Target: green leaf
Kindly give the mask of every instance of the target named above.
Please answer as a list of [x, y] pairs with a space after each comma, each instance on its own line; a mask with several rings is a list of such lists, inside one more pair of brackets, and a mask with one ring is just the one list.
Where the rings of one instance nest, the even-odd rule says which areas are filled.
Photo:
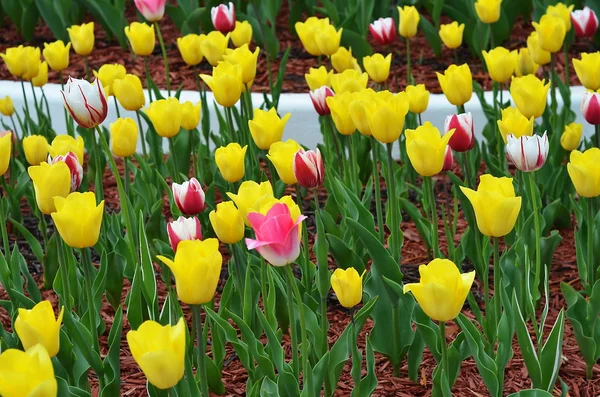
[[552, 397], [552, 394], [546, 391], [538, 389], [532, 389], [528, 390], [524, 390], [508, 395], [508, 397]]
[[11, 218], [9, 220], [26, 239], [29, 247], [35, 256], [38, 262], [42, 264], [44, 256], [42, 247], [38, 239], [24, 226], [22, 224]]
[[33, 37], [34, 30], [39, 18], [39, 13], [38, 8], [35, 2], [31, 2], [25, 9], [22, 18], [22, 31], [23, 37], [25, 41], [32, 41]]
[[140, 258], [141, 270], [142, 290], [145, 300], [148, 304], [147, 310], [149, 318], [156, 321], [158, 314], [157, 289], [156, 280], [147, 238], [144, 225], [144, 217], [141, 213], [139, 217]]
[[560, 369], [562, 357], [562, 348], [564, 332], [564, 312], [562, 308], [547, 339], [542, 348], [540, 360], [542, 377], [542, 382], [541, 387], [550, 392], [553, 390]]
[[438, 58], [441, 54], [441, 40], [439, 36], [438, 31], [426, 18], [420, 18], [419, 23], [419, 27], [426, 37], [429, 44], [433, 50]]
[[351, 47], [353, 54], [357, 59], [361, 59], [365, 56], [369, 55], [373, 53], [373, 49], [372, 48], [366, 39], [366, 37], [349, 29], [344, 29], [342, 32], [341, 45], [347, 47]]
[[127, 48], [127, 40], [123, 30], [128, 25], [123, 10], [119, 9], [106, 0], [78, 0], [85, 4], [87, 9], [96, 19], [101, 21], [107, 30], [111, 32], [118, 40], [122, 48]]
[[115, 315], [108, 338], [109, 350], [103, 364], [106, 372], [104, 387], [100, 393], [100, 397], [106, 397], [118, 395], [120, 391], [120, 348], [122, 325], [123, 315], [123, 311], [120, 306]]

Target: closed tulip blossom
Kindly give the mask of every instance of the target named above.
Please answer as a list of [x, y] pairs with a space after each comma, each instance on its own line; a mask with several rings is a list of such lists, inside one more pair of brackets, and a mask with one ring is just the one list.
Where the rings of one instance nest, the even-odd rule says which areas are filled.
[[228, 182], [234, 183], [242, 179], [245, 173], [245, 156], [247, 149], [247, 145], [242, 148], [239, 144], [234, 142], [235, 143], [229, 143], [227, 146], [216, 149], [215, 154], [215, 162], [224, 180]]
[[131, 74], [127, 74], [121, 79], [115, 80], [113, 86], [115, 96], [123, 108], [130, 111], [136, 111], [141, 109], [145, 104], [145, 97], [142, 84], [138, 76]]
[[380, 18], [376, 20], [369, 25], [369, 30], [372, 36], [378, 44], [383, 45], [388, 45], [393, 43], [396, 37], [396, 29], [394, 20], [390, 17], [385, 18]]
[[534, 117], [526, 118], [516, 107], [508, 107], [502, 110], [501, 115], [502, 115], [501, 119], [497, 121], [498, 129], [506, 145], [507, 141], [507, 135], [512, 134], [516, 139], [524, 135], [529, 136], [533, 135], [534, 125]]
[[0, 356], [0, 395], [7, 397], [53, 397], [57, 396], [58, 390], [58, 385], [55, 377], [53, 364], [51, 358], [43, 345], [39, 344], [31, 348], [25, 352], [15, 349], [5, 349]]
[[341, 27], [338, 31], [333, 25], [328, 24], [321, 29], [315, 33], [315, 42], [319, 48], [319, 50], [323, 55], [330, 56], [336, 53], [340, 47], [340, 43], [343, 29]]
[[408, 85], [405, 90], [408, 97], [409, 103], [409, 109], [412, 113], [416, 114], [420, 114], [424, 112], [428, 107], [430, 92], [426, 89], [424, 84], [420, 84], [416, 85]]
[[187, 101], [181, 104], [181, 110], [182, 114], [181, 127], [186, 130], [191, 131], [195, 129], [198, 125], [200, 121], [201, 115], [201, 105], [202, 105], [200, 101], [194, 104], [190, 101]]
[[450, 321], [456, 318], [459, 314], [469, 293], [475, 277], [475, 271], [464, 273], [460, 273], [456, 264], [449, 260], [445, 259], [435, 259], [426, 265], [419, 265], [420, 282], [416, 283], [409, 283], [404, 286], [404, 293], [412, 292], [420, 307], [431, 319], [442, 322]]
[[454, 20], [451, 24], [445, 24], [441, 25], [439, 31], [439, 35], [442, 41], [448, 48], [452, 49], [456, 49], [462, 45], [463, 38], [463, 34], [465, 26], [464, 24], [459, 24]]
[[234, 244], [241, 240], [244, 236], [244, 219], [241, 212], [232, 201], [227, 201], [216, 204], [216, 210], [210, 211], [209, 218], [213, 229], [219, 240], [226, 244]]
[[409, 102], [407, 94], [403, 92], [394, 94], [385, 91], [376, 93], [373, 111], [368, 113], [367, 116], [370, 130], [374, 138], [380, 142], [385, 144], [394, 142], [400, 137], [403, 129], [406, 115], [409, 109]]
[[160, 389], [167, 389], [173, 387], [183, 378], [185, 365], [186, 335], [186, 325], [182, 316], [176, 325], [163, 325], [154, 321], [148, 320], [141, 324], [137, 330], [130, 330], [127, 334], [127, 343], [134, 359], [140, 367], [151, 384]]
[[360, 303], [362, 299], [362, 280], [364, 273], [361, 275], [352, 267], [345, 269], [337, 268], [331, 276], [330, 280], [332, 288], [334, 291], [338, 300], [343, 307], [350, 309]]
[[321, 87], [309, 92], [310, 97], [316, 112], [321, 116], [329, 115], [331, 113], [326, 101], [327, 97], [334, 96], [333, 92], [330, 87], [325, 86], [321, 86]]
[[297, 22], [295, 25], [296, 32], [302, 43], [306, 51], [313, 56], [318, 56], [323, 54], [317, 43], [316, 36], [319, 32], [326, 29], [330, 24], [328, 18], [319, 19], [319, 18], [313, 16], [302, 22]]
[[93, 72], [97, 79], [102, 85], [107, 96], [111, 96], [115, 94], [113, 88], [115, 80], [122, 79], [126, 76], [127, 73], [125, 68], [123, 65], [115, 63], [116, 64], [105, 64], [100, 67], [98, 71]]
[[501, 6], [502, 0], [476, 0], [475, 5], [474, 3], [476, 13], [479, 18], [483, 23], [490, 24], [497, 22], [500, 18], [501, 10]]
[[365, 70], [373, 81], [377, 83], [382, 83], [386, 81], [389, 77], [390, 69], [392, 58], [391, 53], [384, 57], [382, 54], [373, 54], [372, 56], [368, 56], [363, 58], [363, 62]]
[[564, 20], [559, 17], [545, 13], [541, 18], [539, 22], [531, 22], [538, 35], [540, 47], [544, 50], [553, 53], [558, 52], [561, 48], [567, 31]]
[[81, 136], [77, 136], [77, 138], [74, 138], [68, 135], [59, 135], [53, 139], [49, 151], [51, 156], [54, 157], [62, 155], [66, 155], [70, 152], [73, 152], [76, 156], [77, 159], [80, 164], [84, 162], [84, 141]]
[[247, 226], [251, 226], [248, 220], [248, 214], [253, 211], [259, 211], [260, 202], [265, 200], [265, 198], [273, 197], [273, 189], [271, 184], [268, 180], [260, 183], [253, 181], [244, 181], [239, 188], [237, 194], [234, 194], [230, 192], [227, 193], [228, 197], [233, 201], [240, 212]]
[[531, 172], [539, 169], [544, 165], [548, 155], [549, 145], [548, 139], [546, 133], [542, 136], [537, 135], [529, 136], [524, 135], [518, 138], [511, 134], [508, 137], [508, 141], [506, 147], [506, 152], [508, 157], [515, 166], [518, 169], [523, 172]]
[[269, 150], [273, 143], [281, 141], [285, 126], [292, 114], [289, 113], [280, 118], [275, 108], [272, 108], [267, 111], [260, 109], [254, 109], [254, 118], [248, 121], [250, 132], [254, 142], [260, 150]]
[[102, 84], [96, 80], [94, 85], [83, 79], [74, 79], [70, 76], [64, 91], [61, 90], [62, 97], [66, 108], [77, 124], [83, 128], [94, 128], [102, 123], [106, 118], [108, 111], [107, 99]]
[[247, 45], [243, 45], [235, 49], [227, 49], [223, 57], [225, 61], [235, 65], [240, 65], [242, 72], [242, 83], [246, 85], [246, 87], [250, 87], [256, 76], [257, 62], [260, 50], [260, 48], [256, 47], [253, 53]]
[[323, 86], [331, 87], [331, 83], [330, 81], [333, 74], [333, 70], [327, 71], [326, 66], [321, 66], [318, 68], [310, 68], [309, 73], [305, 74], [305, 79], [310, 90], [314, 91], [318, 89]]
[[31, 82], [34, 87], [42, 87], [46, 84], [48, 83], [48, 66], [47, 62], [44, 61], [39, 64], [38, 73], [36, 76], [31, 79]]
[[151, 102], [146, 112], [148, 117], [152, 123], [155, 130], [158, 135], [165, 138], [171, 138], [178, 134], [181, 128], [182, 114], [181, 104], [177, 98], [170, 97], [166, 99], [161, 99]]
[[567, 32], [571, 30], [571, 13], [574, 9], [574, 5], [570, 5], [568, 6], [562, 2], [558, 2], [553, 5], [548, 5], [546, 10], [546, 14], [554, 16], [559, 18], [564, 22], [565, 26]]
[[415, 170], [422, 176], [429, 177], [437, 174], [442, 171], [446, 153], [446, 147], [449, 141], [455, 132], [452, 130], [441, 136], [439, 130], [433, 126], [430, 122], [426, 122], [415, 130], [406, 129], [406, 148], [409, 159]]
[[[352, 95], [353, 97], [349, 105], [349, 113], [352, 124], [362, 135], [368, 136], [372, 136], [371, 126], [368, 121], [371, 119], [370, 115], [374, 113], [378, 105], [377, 98], [388, 94], [378, 94], [372, 89], [368, 88]], [[393, 133], [397, 133], [397, 131], [394, 127]]]
[[12, 146], [12, 133], [10, 133], [0, 137], [0, 176], [2, 176], [7, 172], [11, 160]]
[[186, 218], [181, 215], [178, 219], [167, 224], [167, 232], [172, 251], [177, 252], [177, 247], [181, 241], [188, 240], [202, 240], [202, 234], [200, 220], [196, 217], [192, 217]]
[[227, 6], [226, 4], [221, 4], [211, 9], [211, 18], [214, 28], [224, 34], [231, 32], [235, 29], [236, 17], [234, 4], [230, 1]]
[[172, 186], [173, 197], [177, 206], [182, 213], [186, 215], [195, 215], [200, 213], [203, 211], [205, 204], [205, 194], [200, 183], [196, 178], [192, 177], [189, 181], [186, 181], [181, 184], [173, 183]]
[[44, 300], [37, 304], [30, 310], [19, 308], [17, 317], [14, 324], [15, 330], [25, 350], [29, 350], [36, 345], [40, 344], [45, 348], [49, 356], [53, 357], [58, 354], [60, 347], [60, 329], [64, 311], [64, 306], [59, 313], [58, 318], [55, 317], [54, 310], [49, 300]]
[[35, 47], [19, 45], [18, 47], [7, 48], [5, 53], [0, 54], [6, 65], [11, 75], [26, 80], [30, 80], [38, 74], [40, 55], [40, 49]]
[[331, 63], [333, 67], [336, 72], [340, 73], [346, 70], [351, 69], [361, 71], [360, 67], [356, 59], [352, 54], [352, 48], [339, 47], [339, 48], [330, 58]]
[[0, 99], [0, 113], [1, 113], [5, 116], [12, 116], [14, 113], [14, 105], [12, 99], [8, 96], [4, 96], [6, 97]]
[[600, 65], [600, 52], [593, 53], [581, 53], [581, 59], [573, 59], [573, 65], [579, 80], [586, 89], [594, 91], [600, 89], [600, 68], [597, 66]]
[[406, 6], [402, 7], [397, 7], [399, 14], [399, 32], [401, 36], [407, 38], [411, 38], [416, 35], [419, 22], [420, 16], [417, 10], [414, 6]]
[[528, 36], [527, 41], [527, 47], [532, 60], [536, 64], [541, 65], [545, 65], [551, 62], [551, 53], [541, 48], [538, 33], [534, 31]]
[[600, 125], [600, 93], [591, 91], [587, 91], [584, 95], [582, 100], [581, 107], [581, 112], [587, 122], [593, 125]]
[[570, 160], [567, 166], [568, 173], [571, 179], [576, 191], [579, 196], [589, 198], [600, 196], [600, 148], [593, 147], [587, 150], [583, 153], [577, 150], [573, 150], [570, 155]]
[[69, 53], [71, 46], [70, 42], [65, 45], [62, 40], [58, 40], [51, 43], [44, 43], [44, 48], [42, 52], [44, 58], [52, 70], [57, 71], [61, 71], [65, 69], [69, 66]]
[[471, 99], [472, 93], [472, 77], [470, 69], [466, 63], [459, 66], [453, 64], [449, 66], [443, 74], [436, 72], [442, 90], [448, 101], [455, 106], [462, 106]]
[[550, 83], [545, 84], [545, 81], [538, 78], [534, 75], [528, 75], [521, 77], [513, 77], [510, 87], [510, 91], [513, 101], [518, 109], [524, 116], [528, 118], [532, 117], [537, 118], [542, 116], [546, 107], [547, 99], [547, 95], [550, 87]]
[[286, 184], [296, 184], [297, 181], [293, 171], [294, 159], [295, 154], [302, 148], [296, 141], [289, 139], [283, 143], [283, 141], [275, 142], [270, 148], [267, 157], [274, 165], [281, 180]]
[[201, 50], [203, 55], [213, 67], [217, 66], [223, 59], [223, 56], [226, 52], [229, 40], [229, 35], [224, 35], [218, 31], [212, 31], [206, 35], [205, 39], [201, 42]]
[[99, 237], [104, 211], [104, 199], [96, 206], [96, 195], [92, 192], [85, 192], [85, 193], [73, 192], [66, 197], [54, 197], [54, 201], [56, 208], [56, 212], [52, 213], [52, 218], [60, 235], [68, 246], [79, 249], [93, 247], [97, 242]]
[[540, 66], [534, 62], [530, 54], [529, 48], [524, 48], [520, 48], [518, 52], [518, 59], [517, 64], [515, 70], [515, 76], [519, 77], [531, 74], [536, 74]]
[[253, 35], [252, 25], [247, 21], [236, 21], [235, 25], [235, 29], [231, 33], [231, 39], [235, 47], [240, 47], [245, 44], [249, 45], [252, 40], [252, 33]]
[[187, 65], [194, 66], [198, 65], [203, 59], [203, 55], [201, 51], [201, 44], [207, 36], [203, 34], [199, 35], [195, 34], [188, 34], [184, 36], [177, 39], [177, 45], [181, 55], [184, 61]]
[[78, 160], [76, 155], [72, 152], [68, 152], [64, 155], [59, 155], [52, 157], [49, 155], [47, 160], [48, 164], [52, 165], [61, 162], [65, 163], [69, 169], [70, 174], [71, 178], [71, 187], [70, 191], [74, 192], [78, 190], [82, 182], [83, 176], [83, 168]]
[[159, 21], [163, 17], [165, 9], [166, 0], [133, 0], [138, 10], [144, 17], [144, 18], [150, 22], [154, 22]]
[[28, 173], [33, 182], [37, 206], [43, 214], [50, 214], [56, 211], [54, 197], [65, 197], [70, 194], [71, 186], [71, 176], [69, 168], [64, 162], [58, 162], [52, 165], [44, 162], [37, 166], [29, 166]]
[[367, 87], [368, 79], [368, 73], [362, 73], [356, 70], [352, 69], [348, 69], [341, 73], [335, 74], [331, 76], [331, 82], [334, 92], [338, 95], [347, 92], [351, 93], [355, 92], [359, 92]]
[[444, 163], [442, 169], [442, 171], [448, 171], [452, 170], [454, 163], [454, 158], [452, 149], [449, 145], [448, 147], [447, 145], [444, 158]]
[[133, 22], [130, 25], [125, 27], [124, 30], [125, 34], [129, 41], [133, 52], [139, 56], [150, 56], [154, 50], [156, 42], [154, 25], [149, 25], [145, 23]]
[[215, 101], [220, 105], [224, 107], [232, 107], [238, 102], [244, 89], [243, 78], [243, 67], [239, 64], [233, 64], [229, 62], [220, 62], [215, 68], [214, 66], [212, 75], [203, 74], [199, 75], [202, 79], [209, 87], [213, 93]]
[[289, 208], [284, 204], [277, 203], [265, 215], [255, 212], [248, 214], [249, 222], [255, 233], [255, 239], [246, 238], [246, 245], [249, 250], [256, 249], [265, 260], [274, 266], [284, 266], [294, 262], [298, 257], [300, 253], [300, 249], [299, 228], [301, 223], [306, 217], [301, 214], [295, 222], [292, 218]]
[[503, 47], [497, 47], [489, 51], [482, 51], [483, 56], [490, 76], [495, 82], [504, 83], [511, 79], [517, 65], [518, 57], [517, 50], [510, 51]]
[[583, 124], [573, 122], [566, 126], [560, 140], [561, 146], [567, 151], [572, 151], [578, 148], [580, 144], [582, 136], [583, 130]]
[[514, 227], [521, 207], [522, 197], [516, 197], [513, 184], [513, 179], [505, 177], [498, 178], [488, 174], [485, 174], [480, 177], [480, 182], [477, 191], [461, 186], [462, 192], [467, 196], [474, 210], [479, 231], [484, 235], [492, 237], [501, 237], [509, 233]]
[[475, 141], [473, 118], [471, 112], [450, 115], [446, 117], [444, 128], [445, 134], [454, 129], [454, 132], [447, 144], [456, 152], [465, 152], [470, 150], [474, 147]]
[[343, 135], [351, 135], [356, 131], [356, 127], [353, 122], [350, 111], [350, 105], [356, 98], [356, 93], [343, 92], [344, 93], [331, 96], [326, 98], [326, 104], [330, 110], [332, 119], [338, 132]]
[[589, 8], [590, 7], [585, 6], [582, 10], [578, 10], [572, 11], [570, 15], [572, 23], [575, 29], [575, 34], [579, 37], [593, 37], [597, 30], [599, 22], [597, 17], [594, 11]]
[[92, 52], [94, 45], [95, 40], [94, 31], [94, 22], [90, 22], [79, 25], [74, 25], [68, 28], [67, 29], [74, 51], [79, 55], [84, 56], [88, 56]]
[[308, 151], [300, 150], [295, 154], [293, 162], [293, 173], [297, 180], [299, 185], [308, 189], [315, 188], [324, 184], [325, 170], [323, 160], [319, 149], [318, 149]]
[[47, 159], [49, 146], [46, 138], [42, 135], [31, 135], [26, 137], [22, 139], [23, 148], [28, 165], [38, 165]]
[[114, 156], [126, 158], [133, 155], [136, 151], [138, 139], [138, 127], [135, 121], [130, 118], [118, 118], [115, 122], [110, 124], [110, 138], [111, 151]]

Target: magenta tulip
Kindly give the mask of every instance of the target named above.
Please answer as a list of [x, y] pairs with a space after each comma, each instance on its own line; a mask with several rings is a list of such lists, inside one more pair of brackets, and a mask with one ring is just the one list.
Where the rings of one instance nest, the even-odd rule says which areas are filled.
[[160, 20], [164, 16], [166, 0], [133, 0], [138, 10], [144, 17], [144, 18], [150, 22], [155, 22]]
[[324, 183], [325, 171], [322, 157], [319, 149], [306, 151], [301, 149], [295, 154], [293, 162], [293, 172], [297, 180], [299, 185], [308, 189], [315, 188], [322, 185]]
[[581, 10], [576, 10], [571, 13], [571, 20], [574, 27], [576, 35], [580, 37], [593, 37], [596, 32], [598, 28], [599, 22], [597, 17], [593, 10], [586, 6]]
[[475, 141], [474, 129], [472, 116], [470, 112], [458, 114], [447, 116], [445, 122], [445, 131], [446, 133], [454, 128], [455, 131], [448, 144], [455, 152], [466, 152], [473, 148]]
[[176, 205], [183, 214], [188, 215], [192, 215], [199, 214], [204, 209], [205, 199], [205, 195], [201, 185], [196, 178], [192, 178], [188, 181], [184, 182], [181, 184], [173, 183], [172, 186], [173, 195]]
[[454, 158], [452, 148], [448, 145], [446, 148], [443, 166], [442, 171], [449, 171], [453, 168]]
[[214, 28], [219, 31], [223, 34], [226, 34], [233, 31], [235, 28], [236, 19], [235, 8], [232, 2], [229, 2], [229, 5], [221, 4], [211, 9], [211, 17]]
[[593, 125], [600, 125], [600, 93], [589, 91], [584, 94], [581, 105], [581, 112], [587, 122]]
[[387, 45], [393, 43], [395, 39], [396, 35], [396, 29], [394, 20], [390, 17], [386, 18], [380, 18], [369, 25], [369, 29], [373, 37], [378, 44], [383, 45]]

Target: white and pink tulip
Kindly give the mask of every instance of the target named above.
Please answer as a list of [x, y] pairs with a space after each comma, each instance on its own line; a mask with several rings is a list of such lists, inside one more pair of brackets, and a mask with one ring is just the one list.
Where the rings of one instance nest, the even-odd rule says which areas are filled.
[[456, 130], [450, 139], [448, 144], [455, 152], [465, 152], [471, 150], [475, 143], [475, 137], [472, 113], [468, 112], [467, 113], [448, 115], [445, 121], [445, 133], [453, 129]]
[[586, 6], [581, 10], [576, 10], [571, 13], [571, 20], [573, 25], [575, 29], [575, 32], [578, 37], [593, 37], [596, 32], [598, 28], [599, 22], [597, 17], [593, 10]]
[[591, 91], [587, 91], [584, 95], [582, 100], [581, 107], [581, 112], [587, 122], [593, 125], [600, 125], [600, 93], [595, 92]]
[[167, 229], [170, 245], [174, 252], [176, 252], [178, 244], [182, 241], [187, 240], [202, 240], [202, 234], [200, 220], [196, 217], [185, 218], [181, 216], [176, 220], [168, 223]]
[[173, 197], [177, 206], [182, 213], [186, 215], [195, 215], [200, 213], [204, 209], [205, 201], [205, 194], [199, 181], [195, 178], [192, 178], [188, 181], [186, 181], [181, 184], [173, 183], [172, 186]]
[[388, 45], [394, 42], [396, 35], [396, 29], [394, 20], [390, 17], [386, 18], [380, 18], [369, 25], [369, 29], [373, 37], [378, 44], [383, 45]]
[[309, 95], [312, 101], [314, 107], [317, 113], [322, 116], [328, 115], [330, 114], [330, 110], [326, 102], [326, 98], [334, 95], [332, 89], [327, 86], [323, 86], [313, 91], [309, 91]]
[[108, 110], [107, 98], [102, 85], [97, 79], [93, 85], [86, 80], [70, 78], [65, 86], [65, 90], [61, 92], [65, 106], [68, 111], [78, 125], [84, 128], [94, 128], [102, 123], [107, 116]]
[[549, 145], [547, 135], [545, 132], [543, 136], [536, 135], [530, 136], [524, 135], [518, 138], [516, 138], [512, 133], [507, 136], [506, 154], [509, 160], [514, 164], [516, 168], [523, 172], [531, 172], [540, 169], [545, 163], [548, 155]]
[[235, 8], [232, 2], [229, 2], [229, 5], [221, 4], [211, 9], [211, 17], [214, 28], [219, 31], [223, 34], [226, 34], [233, 31], [235, 28], [236, 19]]
[[308, 189], [315, 188], [322, 185], [324, 183], [325, 173], [324, 165], [321, 153], [320, 153], [319, 149], [305, 151], [301, 149], [294, 155], [293, 171], [299, 185]]
[[163, 17], [165, 10], [166, 0], [133, 0], [138, 10], [144, 17], [144, 18], [150, 22], [154, 22], [159, 21]]
[[74, 192], [78, 190], [82, 182], [83, 174], [83, 167], [79, 162], [77, 157], [74, 152], [69, 152], [64, 155], [58, 155], [52, 158], [49, 154], [47, 162], [51, 165], [61, 161], [65, 163], [68, 167], [70, 171], [71, 175], [71, 192]]

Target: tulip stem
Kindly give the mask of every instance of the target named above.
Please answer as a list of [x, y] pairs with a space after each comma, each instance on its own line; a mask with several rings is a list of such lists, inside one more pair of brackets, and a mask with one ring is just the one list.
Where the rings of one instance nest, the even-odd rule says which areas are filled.
[[[319, 292], [321, 292], [320, 310], [321, 314], [321, 330], [323, 334], [323, 344], [321, 354], [322, 357], [329, 349], [328, 338], [328, 332], [329, 326], [327, 314], [327, 292], [323, 293], [321, 288], [319, 288]], [[321, 264], [317, 259], [320, 283], [327, 283], [327, 288], [323, 288], [329, 290], [329, 271], [327, 262]], [[317, 229], [322, 222], [318, 217], [320, 216], [320, 206], [317, 188], [313, 189], [313, 194], [315, 209], [315, 220], [317, 224]], [[326, 391], [325, 395], [328, 396], [328, 388], [326, 383]], [[321, 232], [319, 229], [317, 233]]]
[[191, 308], [193, 317], [193, 321], [195, 325], [197, 344], [197, 378], [199, 376], [201, 393], [203, 397], [209, 397], [209, 393], [206, 369], [205, 357], [206, 355], [206, 341], [203, 332], [203, 326], [201, 317], [202, 305], [191, 305]]
[[[95, 172], [94, 173], [94, 178], [95, 190], [96, 196], [98, 203], [102, 200], [104, 196], [103, 183], [103, 179], [104, 169], [101, 169], [101, 164], [100, 157], [101, 151], [99, 145], [96, 144], [96, 139], [94, 136], [94, 131], [93, 129], [90, 131], [94, 141], [93, 153], [89, 155], [93, 155]], [[103, 135], [103, 134], [100, 128], [97, 128], [98, 135]], [[116, 179], [120, 179], [120, 175], [118, 173], [114, 175]], [[111, 156], [110, 151], [107, 155]]]
[[67, 261], [64, 252], [64, 243], [62, 239], [59, 234], [57, 237], [57, 246], [59, 262], [59, 268], [61, 279], [62, 289], [63, 289], [61, 298], [62, 304], [66, 309], [67, 311], [71, 312], [70, 295], [68, 279], [68, 274]]
[[146, 144], [145, 136], [140, 115], [140, 110], [136, 111], [137, 121], [138, 121], [140, 137], [142, 145], [142, 150], [144, 158], [147, 162], [148, 158]]
[[[303, 251], [302, 282], [304, 285], [305, 290], [305, 294], [310, 295], [312, 291], [311, 288], [312, 283], [309, 277], [309, 266], [310, 266], [308, 234], [306, 224], [301, 226], [302, 229], [303, 247], [302, 246]], [[303, 207], [303, 199], [301, 193], [300, 185], [296, 182], [296, 198], [297, 204], [301, 212]]]
[[116, 96], [113, 95], [113, 97], [115, 108], [117, 115], [118, 119], [119, 118], [121, 117], [119, 108]]
[[411, 53], [410, 38], [406, 38], [406, 54], [407, 74], [407, 78], [406, 85], [407, 85], [411, 84], [412, 80], [411, 63]]
[[235, 142], [240, 143], [235, 130], [233, 120], [231, 107], [227, 107], [225, 108], [226, 114], [227, 122], [229, 129], [229, 137], [231, 140], [231, 142]]
[[[303, 390], [307, 390], [312, 391], [312, 381], [311, 370], [309, 366], [307, 330], [305, 318], [305, 313], [304, 304], [293, 274], [292, 265], [285, 266], [288, 278], [288, 282], [291, 286], [295, 295], [298, 308], [299, 318], [301, 330], [301, 343], [303, 367]], [[298, 345], [294, 345], [294, 349], [296, 349]]]
[[328, 119], [333, 140], [336, 154], [337, 161], [339, 169], [340, 178], [344, 181], [344, 158], [341, 156], [340, 145], [337, 135], [335, 126], [332, 119], [331, 115], [327, 116], [324, 116]]
[[499, 262], [499, 237], [492, 237], [493, 241], [493, 266], [494, 271], [493, 275], [494, 279], [494, 304], [495, 318], [496, 326], [499, 322], [501, 313], [501, 272]]
[[464, 176], [463, 174], [465, 185], [470, 188], [472, 186], [471, 184], [471, 180], [472, 180], [470, 167], [469, 154], [470, 151], [465, 152], [461, 153], [462, 165]]
[[587, 246], [587, 264], [588, 272], [587, 279], [590, 292], [595, 282], [595, 272], [594, 251], [593, 247], [594, 243], [594, 225], [595, 213], [593, 203], [593, 198], [586, 199], [587, 203]]
[[357, 330], [354, 317], [355, 309], [352, 307], [351, 312], [352, 336], [353, 340], [352, 347], [352, 366], [351, 373], [353, 380], [354, 386], [353, 395], [360, 395], [361, 371], [361, 361], [360, 352], [357, 345], [358, 338], [359, 334], [359, 330]]
[[[539, 213], [537, 196], [536, 191], [536, 187], [535, 180], [533, 172], [530, 172], [528, 176], [529, 182], [530, 191], [532, 203], [532, 207], [534, 219], [535, 241], [535, 263], [534, 286], [534, 291], [539, 291], [540, 286], [541, 274], [541, 235]], [[535, 295], [534, 296], [534, 300], [536, 300]]]
[[130, 183], [129, 172], [129, 159], [127, 156], [123, 158], [124, 164], [124, 173], [123, 177], [124, 181], [124, 187], [125, 193], [128, 197], [129, 196], [130, 186], [129, 188]]
[[144, 62], [144, 66], [146, 77], [146, 81], [148, 94], [149, 102], [150, 103], [153, 101], [151, 87], [151, 78], [148, 65], [148, 57], [143, 57]]
[[350, 142], [350, 164], [352, 171], [352, 186], [353, 184], [357, 195], [360, 196], [362, 188], [360, 178], [360, 172], [358, 164], [358, 142], [359, 136], [355, 131], [353, 134], [349, 136]]
[[21, 81], [21, 85], [23, 97], [23, 100], [25, 104], [25, 110], [26, 112], [24, 125], [25, 129], [25, 131], [28, 135], [29, 129], [28, 123], [30, 120], [30, 114], [29, 107], [25, 90], [24, 82], [22, 78]]
[[[86, 298], [88, 305], [88, 312], [89, 328], [93, 342], [95, 351], [100, 353], [96, 317], [96, 311], [93, 293], [93, 277], [92, 273], [93, 265], [91, 261], [89, 248], [81, 248], [81, 258], [84, 275], [85, 289]], [[99, 378], [100, 374], [98, 374]]]
[[446, 325], [444, 321], [440, 321], [439, 324], [440, 340], [440, 344], [442, 356], [441, 366], [442, 374], [446, 379], [450, 386], [449, 371], [448, 350], [447, 346], [446, 335]]
[[392, 303], [391, 311], [392, 331], [392, 347], [393, 359], [392, 357], [393, 376], [398, 378], [400, 371], [399, 363], [394, 364], [394, 360], [398, 360], [400, 356], [399, 340], [400, 340], [399, 318], [398, 315], [399, 307], [396, 303]]
[[84, 63], [86, 79], [88, 82], [90, 79], [90, 72], [88, 56], [84, 56]]
[[165, 73], [167, 90], [169, 97], [171, 94], [171, 90], [169, 70], [169, 66], [166, 49], [160, 28], [158, 22], [154, 22], [154, 23], [161, 48], [162, 53], [164, 61]]
[[598, 125], [595, 125], [595, 133], [596, 147], [600, 148], [600, 124], [596, 124]]
[[[239, 259], [239, 255], [236, 254], [235, 244], [231, 244], [229, 245], [231, 256], [234, 262], [234, 267], [235, 271], [234, 280], [236, 288], [239, 292], [242, 303], [244, 299], [243, 284], [242, 280], [246, 279], [245, 278], [242, 272], [242, 264]], [[263, 298], [266, 299], [266, 297]]]
[[[178, 168], [178, 164], [175, 147], [174, 146], [174, 139], [173, 137], [171, 138], [167, 138], [169, 142], [169, 148], [170, 152], [169, 157], [171, 161], [173, 169], [172, 173], [174, 174], [172, 176], [173, 182], [179, 183], [180, 181], [179, 173]], [[189, 163], [188, 166], [189, 168]]]
[[[7, 259], [10, 254], [10, 248], [8, 234], [6, 224], [6, 214], [4, 210], [4, 202], [8, 202], [8, 198], [7, 200], [0, 200], [0, 221], [1, 225], [0, 226], [1, 230], [4, 249], [4, 254]], [[6, 194], [8, 195], [8, 190], [4, 189]], [[10, 262], [8, 258], [6, 262]], [[46, 246], [43, 247], [46, 249]], [[43, 218], [43, 213], [42, 216]]]
[[392, 241], [388, 238], [388, 249], [391, 250], [394, 260], [399, 264], [400, 252], [400, 245], [395, 243], [399, 236], [396, 234], [399, 229], [399, 222], [397, 218], [397, 205], [394, 170], [394, 161], [392, 155], [393, 143], [386, 143], [387, 153], [388, 177], [388, 208], [390, 208], [390, 223], [388, 227], [392, 236], [394, 237]]
[[[557, 75], [555, 72], [555, 63], [556, 61], [554, 53], [551, 53], [550, 73], [551, 85], [551, 108], [552, 112], [551, 117], [555, 119], [558, 115], [557, 114], [557, 107], [556, 84], [556, 79]], [[558, 131], [553, 131], [554, 133], [558, 133]], [[558, 127], [554, 125], [553, 128]]]
[[295, 375], [297, 379], [299, 378], [300, 368], [298, 357], [298, 342], [296, 318], [296, 311], [294, 310], [293, 303], [294, 297], [293, 292], [293, 288], [292, 284], [295, 282], [293, 273], [290, 275], [287, 271], [291, 272], [291, 265], [285, 266], [285, 270], [287, 277], [287, 302], [289, 318], [290, 335], [292, 359], [292, 367]]
[[[428, 193], [430, 197], [428, 201], [429, 201], [429, 209], [431, 212], [431, 221], [432, 243], [434, 258], [440, 258], [441, 254], [438, 242], [438, 221], [436, 206], [435, 188], [435, 184], [432, 177], [424, 177], [424, 182], [427, 186]], [[450, 243], [448, 241], [448, 246]]]
[[380, 241], [384, 244], [385, 233], [383, 221], [381, 197], [381, 186], [380, 181], [378, 159], [379, 161], [379, 149], [380, 147], [378, 141], [371, 135], [372, 154], [373, 178], [373, 185], [375, 200], [376, 211], [378, 228], [378, 233]]
[[36, 95], [34, 86], [32, 82], [30, 82], [30, 86], [34, 100], [35, 107], [38, 125], [41, 124], [41, 118], [40, 111], [37, 98], [37, 95]]
[[421, 113], [419, 113], [417, 114], [418, 118], [419, 126], [422, 126], [422, 118]]

